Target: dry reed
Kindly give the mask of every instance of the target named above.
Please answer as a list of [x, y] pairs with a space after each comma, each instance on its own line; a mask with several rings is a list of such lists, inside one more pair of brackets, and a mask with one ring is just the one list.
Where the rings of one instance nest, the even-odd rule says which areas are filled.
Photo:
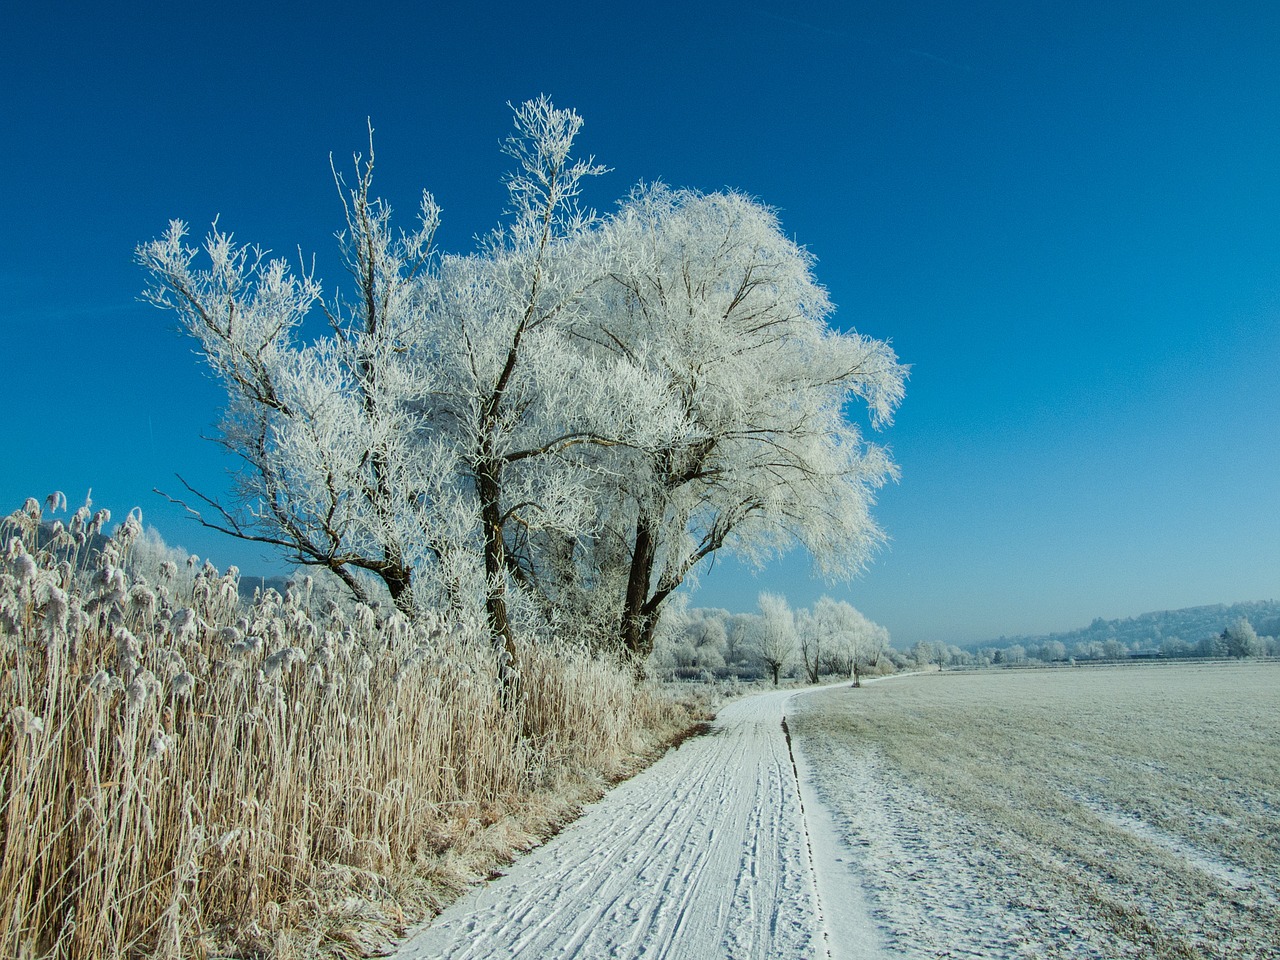
[[628, 671], [558, 644], [529, 645], [520, 664], [521, 706], [504, 710], [492, 657], [484, 643], [437, 619], [413, 624], [396, 613], [381, 621], [373, 609], [313, 609], [306, 585], [241, 606], [234, 567], [224, 574], [207, 565], [180, 589], [127, 575], [128, 548], [142, 530], [134, 513], [89, 561], [91, 539], [110, 518], [80, 512], [68, 527], [43, 525], [39, 503], [32, 501], [0, 523], [5, 550], [0, 580], [0, 957], [57, 958], [364, 955], [561, 819], [602, 784], [634, 767], [639, 756], [696, 721], [689, 710], [632, 680]]

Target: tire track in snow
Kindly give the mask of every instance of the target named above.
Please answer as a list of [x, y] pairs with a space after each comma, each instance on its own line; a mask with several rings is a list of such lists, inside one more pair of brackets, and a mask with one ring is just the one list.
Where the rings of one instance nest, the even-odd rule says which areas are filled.
[[394, 960], [509, 958], [726, 958], [750, 960], [830, 958], [794, 761], [782, 729], [784, 705], [795, 692], [777, 691], [738, 700], [723, 707], [709, 734], [689, 740], [637, 776], [616, 787], [564, 831], [513, 864], [506, 875], [469, 893], [402, 944]]

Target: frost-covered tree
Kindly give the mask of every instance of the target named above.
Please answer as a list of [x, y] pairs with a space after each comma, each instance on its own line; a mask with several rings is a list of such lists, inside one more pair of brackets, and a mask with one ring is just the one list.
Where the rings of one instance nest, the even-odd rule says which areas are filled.
[[[1027, 659], [1027, 650], [1022, 644], [1014, 643], [1005, 648], [1001, 653], [1000, 662], [1007, 664], [1023, 664]], [[928, 650], [924, 651], [913, 651], [917, 664], [922, 666], [928, 663]], [[1111, 643], [1115, 641], [1107, 641]]]
[[[371, 576], [409, 617], [440, 605], [482, 623], [509, 664], [514, 657], [516, 623], [574, 631], [594, 643], [618, 642], [639, 664], [651, 649], [663, 605], [704, 559], [725, 548], [757, 562], [796, 546], [807, 547], [824, 573], [846, 575], [862, 565], [884, 536], [869, 515], [875, 489], [897, 473], [885, 449], [865, 441], [850, 413], [861, 405], [874, 426], [888, 423], [902, 396], [905, 372], [886, 343], [830, 327], [828, 299], [812, 275], [813, 258], [783, 234], [773, 212], [744, 196], [643, 187], [603, 219], [580, 207], [583, 184], [603, 168], [572, 156], [582, 119], [542, 98], [516, 108], [507, 219], [469, 255], [442, 255], [431, 249], [440, 207], [424, 192], [417, 226], [408, 235], [392, 231], [390, 208], [372, 196], [373, 147], [349, 190], [337, 175], [347, 223], [340, 239], [352, 282], [346, 294], [325, 296], [318, 280], [214, 228], [200, 251], [188, 245], [181, 222], [136, 253], [152, 276], [151, 301], [176, 312], [228, 392], [220, 441], [244, 461], [235, 505], [202, 496], [203, 522], [240, 538], [284, 546], [297, 563], [328, 569], [363, 600]], [[317, 309], [328, 319], [329, 334], [307, 341], [303, 322]]]
[[1060, 641], [1053, 640], [1044, 642], [1039, 649], [1039, 658], [1046, 662], [1052, 662], [1064, 660], [1066, 657], [1066, 649], [1064, 644]]
[[[1102, 657], [1108, 659], [1123, 659], [1128, 657], [1129, 653], [1128, 649], [1123, 642], [1115, 638], [1111, 638], [1102, 643]], [[1016, 645], [1021, 652], [1025, 658], [1025, 651], [1018, 645]]]
[[725, 652], [728, 644], [728, 638], [726, 628], [727, 611], [718, 609], [695, 608], [688, 612], [685, 633], [697, 659], [696, 666], [713, 668], [724, 666], [726, 662]]
[[[813, 642], [815, 655], [820, 648], [825, 649], [827, 658], [849, 676], [860, 687], [862, 675], [876, 664], [888, 645], [888, 631], [868, 618], [846, 601], [838, 601], [824, 595], [815, 604], [811, 614], [803, 619], [810, 631], [822, 640]], [[812, 682], [817, 682], [817, 663], [809, 672]]]
[[[479, 594], [495, 643], [514, 655], [506, 586], [526, 570], [511, 558], [518, 532], [551, 524], [574, 531], [585, 502], [569, 471], [528, 468], [596, 437], [586, 420], [636, 427], [617, 413], [631, 381], [604, 369], [585, 370], [581, 352], [569, 349], [562, 329], [583, 293], [604, 274], [592, 258], [591, 216], [577, 207], [581, 181], [602, 169], [569, 156], [582, 120], [571, 111], [556, 110], [544, 97], [515, 110], [516, 133], [505, 145], [517, 168], [508, 178], [511, 218], [471, 256], [434, 256], [431, 247], [440, 207], [424, 192], [418, 230], [408, 235], [392, 232], [390, 208], [371, 195], [373, 160], [357, 161], [358, 185], [343, 195], [347, 229], [341, 237], [354, 292], [324, 305], [331, 335], [304, 344], [300, 327], [323, 296], [319, 282], [214, 228], [204, 246], [209, 266], [196, 266], [199, 251], [185, 244], [186, 225], [172, 223], [167, 236], [138, 248], [138, 259], [153, 275], [152, 302], [176, 311], [229, 392], [220, 441], [247, 463], [237, 492], [244, 506], [239, 511], [196, 493], [215, 517], [205, 523], [241, 538], [285, 546], [297, 562], [328, 567], [361, 599], [368, 597], [360, 569], [380, 577], [396, 606], [410, 616], [426, 605], [468, 609]], [[425, 577], [431, 589], [415, 599], [414, 586]]]
[[742, 664], [750, 658], [749, 641], [753, 616], [749, 614], [729, 614], [725, 621], [726, 640], [725, 655], [726, 662], [731, 665]]
[[813, 276], [813, 257], [784, 234], [773, 211], [738, 193], [707, 194], [658, 186], [637, 189], [602, 230], [602, 240], [614, 258], [612, 283], [596, 289], [602, 303], [576, 329], [594, 356], [616, 357], [641, 371], [665, 399], [667, 434], [619, 453], [620, 471], [627, 481], [610, 492], [624, 501], [609, 508], [610, 542], [625, 542], [629, 559], [620, 625], [625, 647], [636, 659], [646, 656], [662, 605], [706, 557], [724, 548], [757, 563], [796, 546], [806, 547], [823, 573], [844, 577], [859, 569], [884, 536], [869, 514], [876, 489], [897, 472], [884, 448], [866, 442], [848, 412], [853, 401], [864, 405], [875, 425], [887, 424], [902, 396], [906, 372], [886, 343], [829, 326], [830, 301]]
[[[439, 502], [455, 496], [450, 450], [423, 442], [415, 401], [432, 390], [406, 350], [419, 325], [418, 279], [428, 264], [440, 210], [429, 194], [423, 193], [418, 229], [406, 235], [392, 232], [389, 207], [372, 197], [373, 146], [366, 162], [357, 157], [357, 185], [348, 191], [335, 171], [345, 209], [346, 229], [340, 239], [353, 290], [323, 305], [321, 285], [308, 270], [295, 274], [283, 259], [269, 259], [261, 248], [239, 244], [215, 224], [199, 251], [186, 243], [187, 225], [173, 220], [165, 236], [137, 247], [137, 258], [154, 281], [146, 295], [153, 304], [175, 312], [228, 392], [219, 441], [245, 463], [237, 478], [241, 510], [189, 489], [213, 514], [200, 521], [239, 538], [284, 547], [296, 563], [329, 568], [361, 600], [369, 596], [359, 570], [378, 577], [401, 612], [415, 614], [414, 573], [440, 550], [449, 525], [440, 522]], [[308, 344], [302, 340], [301, 325], [316, 306], [322, 304], [332, 335]]]
[[455, 453], [474, 490], [479, 523], [479, 551], [483, 559], [485, 609], [491, 634], [513, 659], [515, 650], [508, 605], [508, 583], [530, 580], [532, 563], [521, 563], [519, 544], [540, 527], [576, 530], [587, 503], [573, 472], [547, 468], [547, 463], [578, 444], [612, 440], [595, 432], [596, 414], [617, 405], [618, 396], [605, 370], [587, 370], [564, 332], [602, 272], [588, 236], [595, 217], [578, 206], [583, 180], [603, 170], [589, 161], [573, 160], [571, 151], [582, 122], [574, 111], [557, 110], [544, 98], [521, 105], [515, 112], [516, 132], [504, 147], [517, 168], [507, 179], [511, 216], [509, 223], [486, 239], [478, 255], [444, 258], [429, 297], [424, 323], [427, 346], [417, 357], [437, 385], [438, 424], [455, 441]]
[[[670, 654], [675, 666], [687, 670], [712, 671], [725, 667], [723, 648], [701, 632], [701, 624], [691, 623], [674, 638]], [[664, 620], [667, 615], [664, 611]]]
[[797, 644], [797, 634], [795, 616], [785, 597], [764, 591], [758, 598], [760, 617], [756, 624], [756, 635], [753, 643], [755, 655], [771, 676], [774, 686], [778, 685], [781, 672], [786, 669], [793, 660]]
[[1225, 628], [1221, 635], [1226, 656], [1240, 658], [1259, 656], [1263, 653], [1264, 646], [1251, 622], [1245, 618], [1241, 618]]
[[831, 638], [825, 624], [820, 621], [815, 611], [802, 610], [796, 614], [796, 624], [801, 662], [807, 681], [813, 684], [818, 683], [822, 673], [832, 659], [832, 651], [828, 643]]

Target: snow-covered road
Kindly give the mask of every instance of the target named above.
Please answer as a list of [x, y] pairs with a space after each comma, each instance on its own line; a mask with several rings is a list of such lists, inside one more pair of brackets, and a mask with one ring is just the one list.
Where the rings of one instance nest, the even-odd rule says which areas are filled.
[[633, 779], [618, 786], [559, 835], [516, 862], [506, 875], [471, 892], [410, 938], [394, 956], [398, 960], [485, 958], [756, 958], [859, 960], [876, 955], [874, 930], [829, 821], [805, 782], [803, 756], [793, 759], [783, 723], [785, 706], [795, 691], [778, 691], [738, 700], [722, 708], [711, 733], [686, 742]]

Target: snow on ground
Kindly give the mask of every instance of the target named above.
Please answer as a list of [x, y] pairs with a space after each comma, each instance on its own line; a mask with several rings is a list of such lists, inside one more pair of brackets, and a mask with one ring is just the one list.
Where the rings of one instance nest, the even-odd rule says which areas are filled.
[[870, 690], [835, 689], [795, 699], [788, 723], [822, 803], [830, 810], [841, 848], [888, 951], [907, 960], [934, 958], [1118, 960], [1280, 960], [1280, 877], [1276, 818], [1280, 744], [1274, 738], [1280, 703], [1274, 683], [1280, 664], [1212, 668], [1164, 667], [925, 676]]
[[845, 852], [845, 864], [872, 910], [888, 948], [894, 957], [937, 957], [1001, 960], [1033, 956], [1027, 930], [1028, 911], [1009, 901], [1004, 888], [1013, 872], [996, 849], [974, 841], [973, 827], [934, 800], [885, 770], [873, 751], [861, 750], [846, 756], [829, 753], [825, 744], [806, 738], [801, 744], [825, 778], [816, 788], [821, 802], [829, 806], [838, 843]]
[[[559, 835], [515, 863], [506, 875], [471, 892], [410, 938], [394, 956], [400, 960], [524, 957], [639, 958], [874, 958], [874, 933], [852, 899], [832, 907], [839, 920], [832, 926], [824, 915], [826, 891], [815, 883], [814, 859], [796, 773], [781, 720], [792, 691], [776, 691], [731, 702], [721, 710], [710, 734], [689, 740], [635, 778], [618, 786]], [[829, 824], [817, 850], [819, 878], [840, 873]], [[833, 891], [850, 876], [846, 870], [833, 881]]]
[[[522, 957], [879, 960], [883, 957], [1068, 960], [1280, 960], [1280, 878], [1274, 868], [1277, 749], [1271, 737], [1278, 703], [1266, 677], [1221, 673], [1135, 672], [1121, 674], [1065, 672], [1050, 676], [893, 679], [870, 690], [778, 691], [738, 700], [723, 708], [710, 734], [687, 742], [592, 806], [564, 832], [516, 863], [507, 875], [463, 898], [401, 947], [397, 959]], [[1220, 739], [1224, 710], [1234, 738], [1230, 749], [1206, 750]]]

